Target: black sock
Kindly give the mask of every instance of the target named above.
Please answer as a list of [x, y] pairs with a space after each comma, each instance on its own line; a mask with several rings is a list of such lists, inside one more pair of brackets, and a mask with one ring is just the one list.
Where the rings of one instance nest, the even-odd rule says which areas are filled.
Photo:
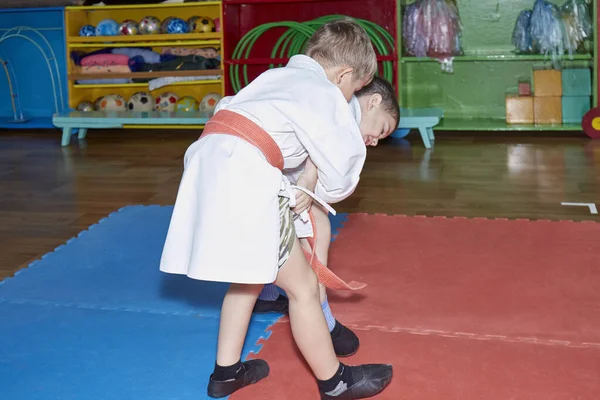
[[219, 366], [216, 362], [212, 378], [216, 381], [225, 381], [235, 379], [244, 372], [244, 368], [240, 360], [238, 362], [230, 366]]
[[[354, 384], [351, 369], [345, 365], [340, 362], [340, 364], [337, 371], [332, 378], [324, 381], [319, 380], [317, 381], [319, 389], [324, 393], [333, 392], [342, 381], [347, 389]], [[329, 395], [335, 395], [334, 393]]]

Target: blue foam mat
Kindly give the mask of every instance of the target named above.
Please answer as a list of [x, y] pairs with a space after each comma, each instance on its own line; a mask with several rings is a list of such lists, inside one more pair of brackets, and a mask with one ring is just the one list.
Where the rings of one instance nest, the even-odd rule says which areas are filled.
[[[0, 282], [0, 301], [25, 301], [37, 304], [70, 304], [102, 309], [174, 314], [185, 314], [218, 317], [223, 296], [228, 288], [228, 284], [195, 281], [184, 276], [161, 273], [158, 267], [173, 207], [169, 206], [130, 206], [119, 210], [48, 254], [17, 273], [15, 277]], [[331, 219], [333, 235], [339, 230], [348, 214], [339, 214]], [[272, 321], [271, 316], [256, 316], [267, 321]]]
[[[73, 307], [65, 307], [2, 303], [0, 307], [0, 344], [0, 399], [30, 400], [72, 399], [85, 400], [166, 400], [170, 399], [187, 400], [210, 399], [206, 394], [206, 386], [214, 365], [219, 320], [214, 318], [84, 309]], [[244, 357], [251, 351], [258, 352], [255, 342], [259, 337], [267, 338], [268, 322], [254, 320], [249, 328]]]
[[[207, 379], [214, 365], [220, 305], [228, 285], [195, 281], [186, 277], [163, 274], [157, 268], [173, 207], [149, 206], [130, 206], [119, 210], [19, 272], [13, 277], [0, 282], [0, 399], [38, 400], [57, 399], [95, 400], [100, 399], [160, 400], [171, 399], [204, 399]], [[269, 327], [279, 319], [279, 314], [253, 315], [243, 354], [244, 359], [249, 352], [258, 353], [262, 345], [256, 341], [270, 337]], [[331, 218], [332, 234], [334, 239], [347, 217], [347, 213]]]

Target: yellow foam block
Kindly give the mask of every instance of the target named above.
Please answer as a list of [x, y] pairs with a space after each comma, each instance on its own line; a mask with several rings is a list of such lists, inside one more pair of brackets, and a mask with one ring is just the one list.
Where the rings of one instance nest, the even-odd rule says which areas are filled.
[[562, 124], [562, 102], [560, 96], [556, 96], [554, 97], [534, 97], [534, 122], [537, 124]]
[[550, 69], [533, 70], [534, 82], [534, 96], [539, 97], [558, 97], [562, 96], [562, 76], [561, 71]]
[[527, 96], [506, 96], [506, 120], [507, 124], [534, 124], [534, 110], [533, 97]]

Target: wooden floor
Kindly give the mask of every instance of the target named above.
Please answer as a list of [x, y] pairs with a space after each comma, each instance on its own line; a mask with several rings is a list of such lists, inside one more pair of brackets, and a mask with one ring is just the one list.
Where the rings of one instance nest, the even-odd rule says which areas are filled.
[[[600, 141], [592, 141], [581, 135], [542, 137], [548, 133], [521, 135], [470, 133], [468, 137], [440, 133], [434, 150], [425, 150], [418, 137], [411, 134], [410, 141], [390, 140], [370, 150], [362, 180], [354, 195], [335, 207], [339, 212], [357, 212], [439, 216], [495, 217], [545, 219], [599, 220], [586, 207], [561, 207], [561, 202], [600, 203]], [[90, 131], [87, 141], [60, 148], [60, 131], [21, 132], [0, 130], [0, 278], [11, 275], [18, 269], [55, 248], [113, 211], [130, 204], [173, 204], [182, 170], [182, 158], [187, 146], [196, 139], [197, 134], [159, 131]]]

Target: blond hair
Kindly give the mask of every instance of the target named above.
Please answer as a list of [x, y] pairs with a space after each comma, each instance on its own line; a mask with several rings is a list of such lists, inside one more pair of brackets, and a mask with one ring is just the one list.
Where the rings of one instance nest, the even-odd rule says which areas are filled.
[[365, 30], [352, 19], [347, 17], [344, 17], [327, 23], [321, 26], [308, 41], [305, 51], [306, 55], [316, 60], [325, 69], [329, 69], [344, 66], [354, 69], [353, 80], [368, 78], [372, 78], [377, 69], [377, 61], [375, 52], [370, 38]]

